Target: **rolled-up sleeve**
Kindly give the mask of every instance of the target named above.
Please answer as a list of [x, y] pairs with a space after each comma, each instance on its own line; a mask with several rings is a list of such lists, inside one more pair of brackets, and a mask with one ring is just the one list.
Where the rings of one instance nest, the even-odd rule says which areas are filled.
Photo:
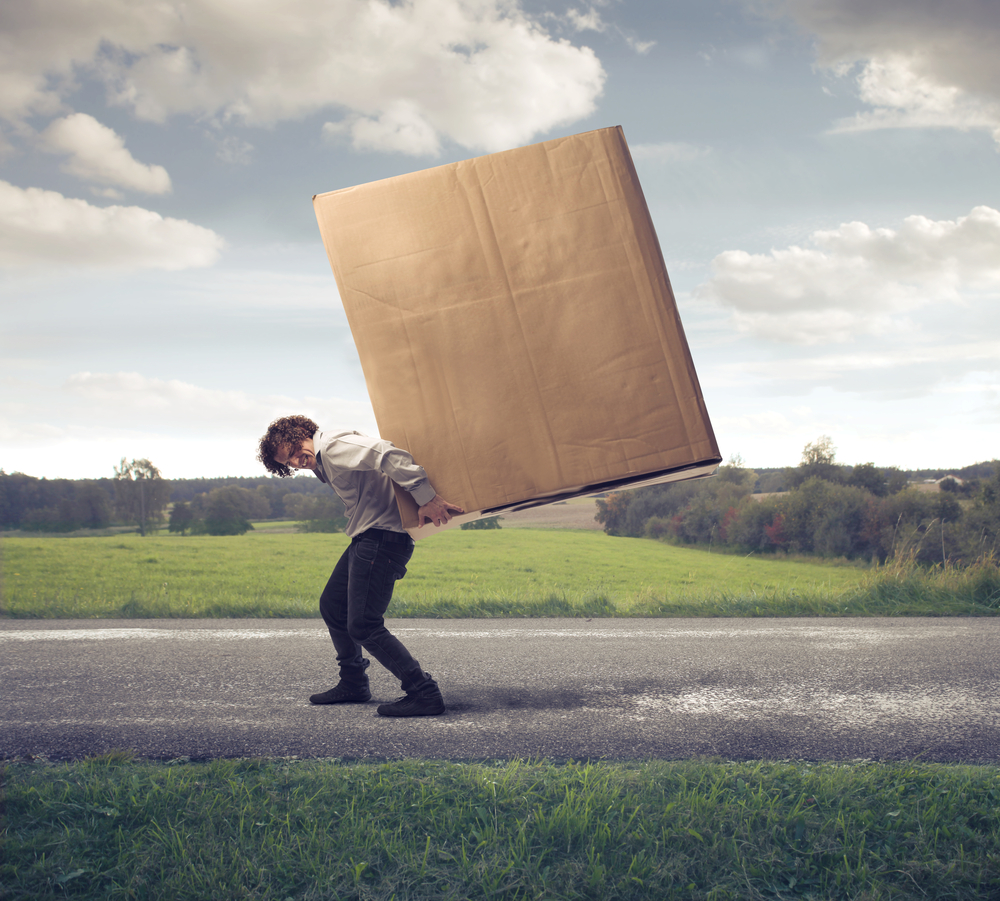
[[421, 506], [433, 500], [437, 493], [429, 481], [425, 470], [417, 464], [409, 453], [390, 444], [388, 450], [383, 454], [380, 467], [382, 472], [410, 493], [416, 503]]

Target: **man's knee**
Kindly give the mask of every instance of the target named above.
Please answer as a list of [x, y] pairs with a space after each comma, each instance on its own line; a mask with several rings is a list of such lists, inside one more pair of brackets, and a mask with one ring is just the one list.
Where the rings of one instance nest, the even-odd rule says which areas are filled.
[[367, 621], [362, 618], [356, 618], [348, 620], [348, 633], [353, 640], [360, 644], [364, 644], [377, 631], [382, 627], [382, 622], [374, 623]]

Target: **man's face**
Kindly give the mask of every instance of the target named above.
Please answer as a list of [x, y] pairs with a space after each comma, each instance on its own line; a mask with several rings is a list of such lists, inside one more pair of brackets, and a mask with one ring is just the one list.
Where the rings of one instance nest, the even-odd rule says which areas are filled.
[[311, 438], [305, 440], [298, 446], [283, 445], [275, 452], [274, 457], [276, 462], [294, 469], [302, 469], [315, 470], [317, 463], [315, 455], [313, 442]]

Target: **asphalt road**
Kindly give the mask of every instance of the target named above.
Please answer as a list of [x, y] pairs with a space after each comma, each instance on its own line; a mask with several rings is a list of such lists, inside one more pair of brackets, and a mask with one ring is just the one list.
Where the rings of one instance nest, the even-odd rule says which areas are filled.
[[518, 757], [617, 759], [719, 756], [726, 759], [891, 760], [1000, 763], [1000, 619], [941, 619], [396, 620], [390, 626], [441, 684], [449, 710], [442, 717], [394, 720], [376, 716], [375, 705], [399, 696], [398, 684], [374, 662], [371, 668], [373, 703], [315, 708], [307, 696], [336, 682], [332, 648], [320, 620], [0, 621], [0, 757], [71, 759], [122, 748], [147, 758], [276, 757], [507, 759]]

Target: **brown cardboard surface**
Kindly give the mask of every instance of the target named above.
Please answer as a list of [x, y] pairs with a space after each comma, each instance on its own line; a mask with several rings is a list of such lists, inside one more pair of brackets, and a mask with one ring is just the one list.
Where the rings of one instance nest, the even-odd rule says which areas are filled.
[[493, 511], [645, 481], [692, 477], [710, 473], [721, 459], [676, 308], [659, 245], [621, 129], [609, 128], [482, 157], [315, 196], [315, 212], [359, 353], [381, 436], [412, 452], [442, 496], [470, 511]]

